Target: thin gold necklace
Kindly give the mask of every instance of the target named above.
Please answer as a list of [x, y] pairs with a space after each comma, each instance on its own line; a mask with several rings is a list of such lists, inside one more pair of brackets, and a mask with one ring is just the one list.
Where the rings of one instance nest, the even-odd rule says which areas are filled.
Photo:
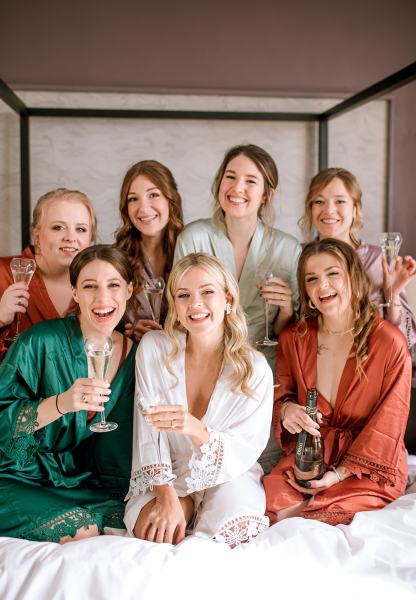
[[321, 321], [322, 325], [322, 330], [324, 333], [328, 333], [332, 335], [338, 336], [342, 336], [353, 332], [355, 329], [355, 327], [354, 326], [346, 330], [342, 331], [334, 331], [330, 330], [327, 328], [325, 327], [324, 329], [324, 325], [323, 321]]

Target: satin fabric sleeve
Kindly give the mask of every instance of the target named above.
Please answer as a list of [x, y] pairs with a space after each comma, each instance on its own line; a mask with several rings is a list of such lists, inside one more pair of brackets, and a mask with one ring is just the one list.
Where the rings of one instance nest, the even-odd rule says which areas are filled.
[[[173, 264], [175, 264], [181, 259], [191, 253], [200, 252], [207, 252], [208, 250], [202, 239], [206, 237], [205, 227], [201, 225], [201, 221], [197, 221], [186, 226], [177, 238], [174, 255]], [[216, 255], [212, 251], [208, 253]]]
[[381, 394], [378, 402], [369, 416], [366, 424], [349, 447], [341, 463], [345, 467], [360, 478], [364, 474], [369, 475], [373, 481], [379, 481], [388, 485], [395, 485], [397, 476], [397, 466], [401, 450], [410, 407], [411, 361], [404, 337], [397, 331], [390, 343], [389, 354], [382, 377]]
[[45, 360], [45, 349], [39, 348], [39, 344], [33, 343], [30, 334], [23, 333], [13, 344], [0, 367], [0, 449], [8, 460], [10, 466], [13, 462], [17, 468], [22, 468], [33, 459], [39, 445], [42, 430], [36, 431], [38, 405], [44, 399], [40, 397], [38, 390], [40, 385], [42, 365]]
[[[186, 479], [188, 493], [214, 486], [231, 480], [249, 470], [256, 462], [259, 456], [266, 445], [269, 437], [272, 412], [273, 388], [273, 375], [263, 355], [253, 353], [253, 367], [254, 373], [249, 383], [249, 387], [254, 397], [247, 396], [240, 392], [234, 411], [230, 416], [226, 427], [220, 429], [208, 428], [210, 435], [208, 442], [199, 447], [195, 447], [189, 462], [190, 475]], [[224, 411], [228, 399], [224, 397]]]
[[161, 469], [163, 474], [168, 475], [172, 474], [172, 464], [167, 434], [158, 430], [145, 421], [137, 398], [141, 398], [149, 404], [154, 404], [155, 395], [164, 384], [163, 379], [157, 376], [155, 365], [162, 365], [163, 359], [158, 351], [158, 347], [150, 335], [145, 335], [138, 347], [136, 354], [136, 364], [135, 368], [136, 378], [134, 405], [132, 461], [132, 467], [129, 492], [126, 497], [126, 501], [131, 497], [153, 489], [154, 478], [160, 475]]
[[273, 427], [275, 438], [277, 442], [288, 455], [293, 451], [296, 440], [296, 436], [292, 435], [282, 426], [281, 419], [281, 412], [283, 404], [288, 401], [298, 404], [298, 389], [296, 373], [301, 368], [299, 358], [296, 349], [293, 330], [291, 327], [286, 327], [279, 337], [279, 343], [277, 347], [276, 370], [276, 379], [278, 387], [275, 392], [273, 412]]

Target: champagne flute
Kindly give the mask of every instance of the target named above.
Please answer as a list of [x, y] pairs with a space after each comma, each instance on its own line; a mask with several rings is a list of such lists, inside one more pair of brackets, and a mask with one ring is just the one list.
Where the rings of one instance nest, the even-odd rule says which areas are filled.
[[[28, 287], [36, 269], [36, 264], [35, 260], [23, 258], [15, 257], [10, 261], [10, 267], [13, 277], [14, 283], [25, 283]], [[20, 334], [20, 328], [21, 314], [19, 311], [16, 315], [16, 331], [13, 337], [7, 338], [6, 337], [7, 341], [14, 341]]]
[[[383, 255], [385, 258], [387, 263], [388, 269], [391, 272], [395, 264], [395, 260], [398, 256], [402, 241], [402, 235], [398, 232], [383, 232], [380, 237], [380, 243]], [[390, 283], [389, 290], [389, 297], [385, 303], [380, 304], [381, 307], [391, 307], [392, 303], [392, 287]]]
[[[85, 342], [85, 351], [88, 359], [89, 371], [94, 378], [105, 381], [106, 375], [112, 352], [112, 339], [104, 334], [97, 333], [90, 336]], [[92, 424], [88, 427], [91, 431], [101, 433], [115, 430], [119, 425], [114, 422], [106, 422], [105, 413], [103, 410], [100, 414], [100, 422]]]
[[161, 308], [162, 299], [165, 286], [164, 278], [160, 277], [156, 277], [148, 280], [144, 281], [143, 286], [143, 290], [149, 304], [152, 316], [153, 321], [159, 324]]
[[[276, 346], [278, 342], [269, 338], [269, 304], [264, 300], [265, 329], [265, 335], [263, 339], [256, 342], [256, 347], [269, 347]], [[269, 285], [270, 279], [274, 277], [274, 275], [271, 269], [266, 269], [268, 270], [263, 270], [258, 273], [258, 282], [262, 287]]]
[[[152, 439], [156, 452], [158, 464], [158, 472], [153, 477], [152, 483], [155, 485], [164, 485], [176, 479], [176, 475], [174, 475], [170, 469], [164, 468], [161, 455], [161, 432], [152, 425], [150, 425]], [[136, 393], [136, 399], [137, 405], [140, 411], [144, 416], [147, 414], [151, 414], [155, 405], [162, 403], [160, 396], [153, 393], [146, 397], [139, 393]]]

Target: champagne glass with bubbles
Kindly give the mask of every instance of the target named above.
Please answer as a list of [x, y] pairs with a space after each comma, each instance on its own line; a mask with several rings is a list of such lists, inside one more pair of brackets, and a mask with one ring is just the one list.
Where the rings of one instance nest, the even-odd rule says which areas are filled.
[[[88, 337], [85, 342], [85, 350], [87, 357], [89, 368], [89, 373], [96, 379], [106, 381], [106, 376], [108, 367], [112, 353], [112, 338], [103, 334], [96, 333]], [[100, 414], [100, 422], [92, 424], [89, 427], [92, 432], [107, 432], [115, 430], [119, 424], [112, 422], [106, 422], [105, 413], [103, 410]]]
[[155, 322], [159, 324], [162, 300], [165, 284], [163, 277], [156, 277], [151, 279], [144, 281], [143, 285], [143, 289], [151, 310], [152, 318]]
[[[388, 269], [391, 272], [393, 269], [395, 264], [395, 260], [398, 256], [402, 241], [402, 235], [398, 232], [383, 232], [380, 237], [380, 243], [383, 255], [385, 258], [387, 263]], [[392, 287], [390, 284], [389, 291], [389, 297], [385, 303], [380, 304], [380, 306], [385, 307], [390, 307], [392, 304]]]
[[[156, 485], [163, 485], [172, 481], [177, 478], [168, 467], [163, 465], [161, 453], [161, 432], [151, 425], [151, 434], [156, 453], [157, 464], [155, 466], [155, 471], [152, 478], [152, 483]], [[144, 416], [147, 414], [151, 414], [154, 410], [155, 405], [162, 404], [162, 400], [159, 395], [153, 393], [145, 396], [140, 393], [136, 393], [136, 397], [137, 407]]]
[[[35, 260], [23, 258], [13, 257], [10, 263], [10, 267], [13, 277], [14, 283], [25, 283], [28, 287], [36, 269], [36, 264]], [[14, 336], [6, 339], [9, 341], [13, 341], [18, 337], [20, 333], [20, 328], [21, 314], [19, 311], [16, 315], [16, 331]]]

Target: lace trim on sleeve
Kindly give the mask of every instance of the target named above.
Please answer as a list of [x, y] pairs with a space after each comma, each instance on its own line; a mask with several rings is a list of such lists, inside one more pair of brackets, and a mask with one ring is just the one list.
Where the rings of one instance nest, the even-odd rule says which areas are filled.
[[37, 406], [31, 405], [23, 406], [17, 418], [15, 430], [9, 445], [6, 450], [5, 454], [17, 463], [18, 468], [24, 468], [27, 463], [32, 459], [36, 452], [40, 441], [35, 436], [35, 431], [39, 424], [37, 421]]
[[185, 478], [187, 485], [187, 494], [191, 493], [211, 487], [216, 485], [223, 460], [224, 449], [220, 434], [208, 429], [210, 436], [208, 442], [200, 446], [199, 451], [193, 453], [188, 465], [190, 469], [190, 477]]
[[[154, 480], [160, 476], [160, 468], [159, 464], [151, 464], [143, 467], [143, 468], [133, 472], [131, 476], [129, 492], [126, 498], [126, 500], [133, 496], [137, 496], [149, 490], [153, 490]], [[170, 464], [164, 463], [163, 462], [161, 470], [162, 471], [161, 475], [167, 479], [172, 475], [172, 469]]]
[[102, 518], [100, 515], [86, 510], [82, 508], [76, 508], [62, 515], [60, 515], [30, 530], [25, 531], [18, 537], [32, 541], [45, 541], [58, 543], [63, 538], [68, 536], [74, 538], [80, 528], [84, 528], [89, 529], [90, 526], [97, 525], [100, 532]]
[[412, 315], [409, 310], [407, 310], [402, 304], [399, 328], [406, 338], [407, 342], [409, 348], [411, 348], [416, 341], [416, 334], [414, 330], [414, 326], [413, 322]]
[[368, 474], [371, 480], [375, 482], [391, 486], [396, 485], [396, 469], [371, 461], [359, 456], [348, 454], [346, 454], [341, 463], [345, 467], [361, 480], [362, 474]]

